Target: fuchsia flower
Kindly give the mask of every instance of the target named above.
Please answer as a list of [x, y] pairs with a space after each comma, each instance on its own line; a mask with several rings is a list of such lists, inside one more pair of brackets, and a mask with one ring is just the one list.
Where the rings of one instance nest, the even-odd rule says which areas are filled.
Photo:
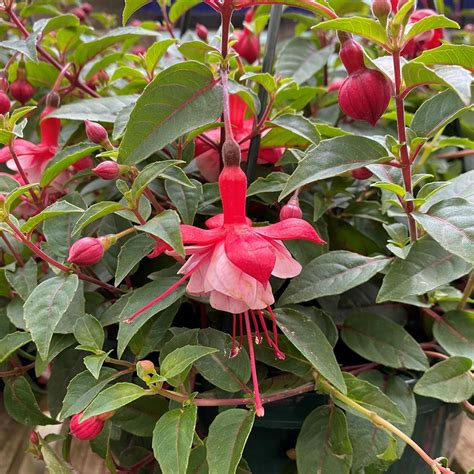
[[[219, 174], [219, 169], [220, 157], [217, 145], [220, 141], [221, 130], [218, 128], [209, 131], [205, 133], [207, 139], [212, 141], [216, 144], [216, 148], [212, 146], [201, 137], [197, 137], [195, 141], [195, 155], [196, 163], [203, 177], [208, 181], [217, 181]], [[245, 139], [251, 134], [254, 124], [253, 118], [246, 119], [247, 106], [243, 100], [237, 95], [231, 95], [229, 99], [230, 101], [230, 118], [235, 139], [240, 144], [242, 155], [242, 159], [246, 162], [251, 139]], [[261, 147], [259, 153], [258, 162], [273, 164], [279, 160], [283, 153], [284, 149], [279, 147]]]
[[[318, 244], [325, 244], [310, 224], [299, 218], [291, 217], [273, 225], [253, 227], [245, 212], [247, 182], [245, 174], [234, 161], [233, 165], [226, 164], [219, 178], [219, 187], [223, 208], [223, 213], [206, 220], [207, 230], [188, 225], [181, 225], [181, 232], [186, 254], [191, 256], [178, 272], [184, 276], [166, 291], [138, 311], [126, 321], [130, 322], [140, 314], [168, 295], [189, 278], [187, 293], [193, 296], [208, 297], [213, 308], [233, 314], [233, 341], [231, 357], [237, 355], [236, 338], [237, 317], [242, 328], [242, 318], [245, 318], [251, 363], [257, 415], [262, 416], [264, 412], [259, 393], [249, 315], [254, 324], [257, 343], [261, 340], [258, 324], [258, 320], [269, 345], [274, 349], [276, 357], [284, 359], [284, 355], [278, 348], [275, 316], [271, 308], [274, 298], [269, 280], [272, 275], [279, 278], [290, 278], [300, 274], [301, 266], [291, 255], [281, 241], [295, 239], [308, 240]], [[269, 335], [262, 310], [266, 309], [273, 323], [273, 340]], [[167, 247], [159, 244], [155, 252], [155, 256], [164, 251]], [[224, 157], [226, 156], [226, 142], [223, 149]], [[175, 255], [172, 251], [167, 250], [168, 254]], [[234, 141], [233, 147], [238, 147]]]
[[102, 431], [104, 427], [106, 420], [113, 416], [114, 412], [113, 411], [94, 416], [93, 416], [84, 421], [80, 421], [83, 413], [78, 413], [74, 415], [71, 419], [70, 424], [70, 431], [73, 436], [77, 439], [82, 440], [91, 440], [96, 438]]
[[[439, 28], [437, 29], [430, 30], [416, 36], [408, 42], [402, 51], [402, 56], [409, 58], [413, 58], [424, 52], [422, 51], [433, 49], [441, 45], [441, 40], [444, 36], [443, 29]], [[419, 21], [426, 17], [436, 15], [435, 11], [428, 9], [421, 9], [416, 11], [410, 16], [408, 24], [410, 25]]]
[[[40, 120], [41, 139], [39, 145], [23, 139], [16, 139], [14, 143], [15, 151], [22, 168], [26, 176], [31, 183], [35, 183], [39, 182], [42, 174], [50, 159], [56, 154], [61, 125], [60, 119], [54, 118], [47, 118], [45, 117], [56, 109], [51, 106], [46, 106], [41, 114]], [[0, 163], [6, 163], [7, 167], [14, 171], [18, 171], [15, 163], [10, 152], [9, 147], [5, 147], [0, 150]], [[56, 184], [56, 191], [63, 191], [62, 184], [68, 176], [67, 171], [59, 176], [51, 184], [53, 191]], [[15, 179], [24, 185], [20, 176], [16, 174]]]
[[[254, 63], [258, 59], [260, 52], [260, 47], [259, 40], [258, 36], [251, 31], [251, 30], [244, 26], [243, 30], [238, 31], [234, 34], [237, 38], [237, 42], [233, 46], [234, 50], [250, 64]], [[247, 11], [245, 18], [245, 22], [249, 23], [252, 21], [254, 13], [253, 8]]]

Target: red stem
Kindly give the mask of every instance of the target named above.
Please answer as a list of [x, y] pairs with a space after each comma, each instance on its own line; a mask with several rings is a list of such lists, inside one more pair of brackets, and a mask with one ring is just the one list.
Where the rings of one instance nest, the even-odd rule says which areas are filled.
[[5, 244], [12, 254], [20, 266], [24, 266], [24, 261], [22, 257], [16, 250], [12, 245], [4, 234], [5, 233], [1, 232], [0, 235]]

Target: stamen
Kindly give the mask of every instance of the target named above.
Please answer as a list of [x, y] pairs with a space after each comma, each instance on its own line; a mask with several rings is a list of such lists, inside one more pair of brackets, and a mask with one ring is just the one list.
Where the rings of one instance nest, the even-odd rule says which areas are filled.
[[277, 328], [276, 319], [275, 315], [270, 306], [267, 306], [267, 309], [271, 316], [272, 322], [273, 334], [275, 345], [278, 346], [278, 337]]
[[264, 408], [261, 401], [258, 383], [258, 379], [256, 369], [256, 364], [251, 330], [248, 311], [244, 313], [245, 317], [245, 321], [249, 351], [251, 370], [253, 387], [254, 391], [254, 396], [256, 408], [256, 415], [260, 417], [264, 416]]
[[274, 348], [274, 343], [269, 334], [267, 328], [265, 320], [263, 314], [261, 310], [256, 310], [260, 320], [260, 323], [264, 332], [268, 345], [272, 348]]
[[[273, 348], [274, 352], [276, 358], [280, 360], [285, 360], [286, 358], [285, 354], [280, 350], [276, 342], [273, 341], [268, 333], [264, 316], [261, 310], [257, 310], [259, 315], [260, 321], [265, 333], [268, 344]], [[274, 323], [273, 330], [275, 338], [276, 332], [276, 322], [274, 314], [272, 319]], [[271, 314], [274, 313], [270, 310]]]
[[144, 306], [127, 319], [124, 321], [128, 324], [132, 323], [135, 318], [142, 313], [148, 309], [156, 304], [170, 294], [177, 288], [193, 274], [200, 266], [200, 264], [198, 264], [181, 278], [176, 282], [172, 285], [163, 293], [149, 303]]
[[232, 330], [232, 342], [230, 354], [230, 358], [233, 358], [237, 356], [240, 352], [241, 347], [237, 348], [236, 345], [236, 339], [237, 319], [237, 315], [233, 313]]
[[263, 339], [259, 331], [257, 320], [255, 315], [254, 311], [250, 309], [250, 313], [252, 318], [252, 321], [254, 326], [255, 334], [255, 343], [258, 345], [262, 343]]
[[242, 347], [243, 343], [243, 315], [241, 312], [239, 315], [240, 337], [239, 340], [239, 351]]

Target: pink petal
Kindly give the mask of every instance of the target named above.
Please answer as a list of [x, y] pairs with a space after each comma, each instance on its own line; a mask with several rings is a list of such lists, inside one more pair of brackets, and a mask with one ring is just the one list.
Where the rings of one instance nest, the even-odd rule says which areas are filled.
[[[214, 228], [223, 227], [224, 225], [224, 214], [220, 213], [206, 220], [205, 223], [206, 226], [211, 229]], [[246, 218], [246, 223], [250, 228], [252, 225], [252, 221], [248, 218]]]
[[320, 238], [320, 237], [312, 226], [304, 220], [296, 218], [290, 218], [268, 226], [252, 228], [255, 232], [269, 239], [286, 240], [308, 240], [320, 244], [325, 244], [326, 242]]
[[185, 224], [180, 225], [180, 230], [182, 235], [183, 243], [188, 244], [209, 245], [214, 243], [219, 240], [224, 238], [224, 230], [219, 228], [207, 230]]
[[277, 241], [271, 241], [276, 251], [276, 262], [272, 274], [273, 275], [279, 278], [292, 278], [296, 276], [300, 273], [302, 268], [301, 264], [294, 259], [286, 248], [283, 244]]
[[229, 260], [241, 270], [263, 284], [267, 284], [275, 265], [276, 258], [274, 249], [267, 241], [256, 234], [250, 229], [244, 229], [243, 231], [237, 232], [228, 232], [225, 241], [225, 251]]
[[234, 314], [238, 314], [243, 312], [248, 311], [249, 307], [246, 303], [236, 299], [224, 294], [217, 291], [212, 291], [210, 294], [210, 303], [213, 308], [219, 310], [228, 312]]

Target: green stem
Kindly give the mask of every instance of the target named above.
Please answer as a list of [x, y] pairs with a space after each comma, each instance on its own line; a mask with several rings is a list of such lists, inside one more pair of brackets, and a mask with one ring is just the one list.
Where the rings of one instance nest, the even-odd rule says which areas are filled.
[[474, 271], [471, 271], [468, 281], [464, 290], [463, 295], [459, 303], [458, 309], [463, 310], [464, 310], [465, 307], [470, 297], [474, 290]]
[[446, 474], [451, 473], [451, 471], [441, 466], [437, 461], [433, 459], [414, 441], [410, 437], [395, 426], [374, 412], [365, 408], [347, 396], [342, 393], [326, 381], [321, 379], [318, 373], [317, 375], [317, 380], [319, 388], [330, 395], [334, 398], [340, 401], [368, 419], [377, 427], [383, 429], [397, 437], [414, 449], [414, 450], [431, 468], [436, 474]]

